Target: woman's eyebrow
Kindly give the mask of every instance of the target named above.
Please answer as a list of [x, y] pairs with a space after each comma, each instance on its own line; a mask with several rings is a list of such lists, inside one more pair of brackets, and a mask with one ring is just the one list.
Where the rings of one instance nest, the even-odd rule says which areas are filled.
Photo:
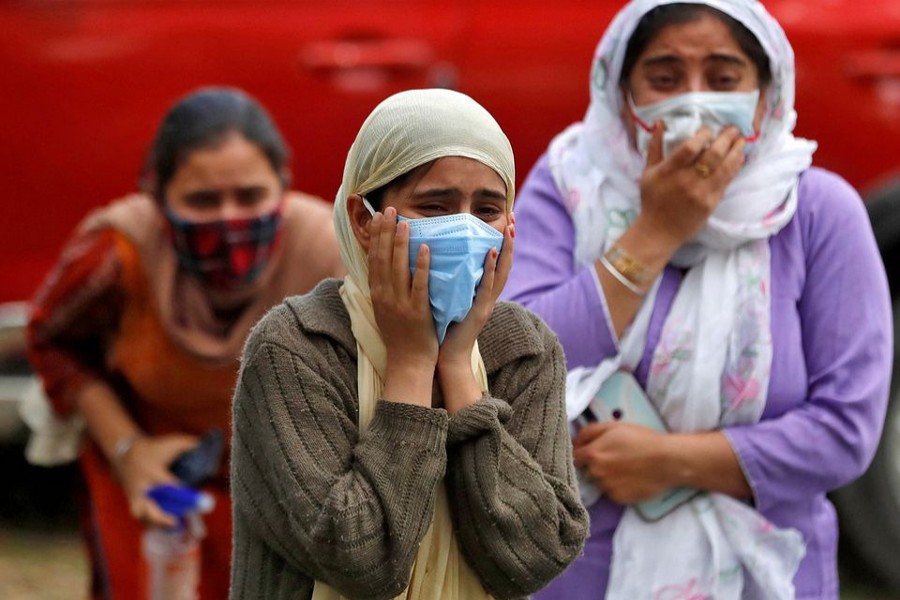
[[[454, 187], [448, 188], [434, 188], [416, 191], [410, 196], [414, 199], [443, 199], [458, 198], [463, 196], [463, 192], [459, 189]], [[481, 188], [474, 191], [474, 196], [483, 197], [493, 199], [506, 200], [506, 194], [498, 190], [489, 188]]]
[[722, 63], [730, 65], [743, 66], [748, 66], [748, 61], [738, 55], [722, 53], [714, 53], [704, 59], [705, 62]]
[[184, 194], [184, 198], [191, 201], [205, 201], [218, 200], [222, 195], [221, 191], [213, 189], [201, 189], [190, 191]]
[[684, 64], [685, 62], [683, 58], [673, 54], [664, 54], [662, 55], [652, 56], [641, 60], [640, 63], [643, 66], [657, 66], [680, 65]]
[[487, 188], [482, 188], [477, 191], [475, 195], [486, 197], [492, 199], [497, 199], [506, 202], [506, 193], [498, 190]]
[[419, 190], [414, 191], [411, 197], [415, 199], [444, 198], [449, 198], [461, 196], [462, 194], [460, 190], [456, 188], [429, 188], [431, 189]]
[[[683, 65], [686, 61], [680, 56], [673, 54], [663, 54], [649, 57], [640, 61], [642, 66], [656, 66]], [[703, 58], [704, 62], [711, 62], [731, 64], [741, 66], [746, 66], [749, 62], [737, 54], [723, 53], [714, 53]]]

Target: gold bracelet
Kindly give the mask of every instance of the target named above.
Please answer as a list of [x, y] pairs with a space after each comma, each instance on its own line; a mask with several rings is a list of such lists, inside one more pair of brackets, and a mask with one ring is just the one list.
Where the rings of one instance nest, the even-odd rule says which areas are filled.
[[608, 261], [605, 255], [601, 255], [599, 260], [602, 266], [616, 279], [625, 287], [637, 296], [643, 296], [647, 293], [631, 281], [623, 274], [617, 270], [615, 266]]
[[651, 278], [649, 270], [645, 265], [631, 255], [617, 244], [614, 244], [605, 252], [604, 257], [615, 270], [626, 278], [635, 285], [641, 288], [645, 287], [651, 282]]

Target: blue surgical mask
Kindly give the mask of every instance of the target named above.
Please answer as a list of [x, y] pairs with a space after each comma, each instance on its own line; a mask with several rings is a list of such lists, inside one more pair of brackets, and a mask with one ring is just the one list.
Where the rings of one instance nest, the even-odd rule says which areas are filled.
[[[411, 219], [398, 215], [399, 221], [406, 221], [410, 228], [409, 253], [410, 271], [414, 275], [417, 255], [421, 244], [426, 244], [430, 252], [429, 277], [429, 295], [438, 341], [442, 343], [450, 323], [462, 321], [471, 309], [477, 287], [481, 280], [487, 254], [493, 248], [501, 250], [503, 242], [503, 235], [485, 222], [468, 213], [458, 213], [451, 215]], [[374, 215], [373, 209], [365, 199], [366, 208]]]
[[758, 89], [750, 92], [694, 92], [674, 96], [653, 104], [637, 107], [629, 95], [628, 99], [629, 107], [637, 122], [637, 146], [646, 161], [649, 142], [652, 136], [652, 127], [656, 121], [663, 120], [665, 127], [663, 138], [664, 156], [668, 156], [673, 149], [684, 141], [698, 132], [702, 126], [707, 126], [715, 138], [727, 125], [736, 125], [748, 143], [744, 150], [749, 153], [750, 143], [755, 142], [757, 138], [753, 125], [760, 93]]

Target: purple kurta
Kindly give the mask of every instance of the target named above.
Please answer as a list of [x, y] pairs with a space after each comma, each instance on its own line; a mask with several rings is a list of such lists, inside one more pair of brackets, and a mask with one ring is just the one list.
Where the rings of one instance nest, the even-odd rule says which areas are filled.
[[[795, 578], [797, 598], [821, 600], [838, 597], [836, 515], [825, 494], [861, 475], [875, 453], [885, 413], [892, 362], [892, 323], [890, 299], [884, 268], [860, 197], [843, 179], [822, 169], [811, 168], [800, 177], [798, 212], [785, 228], [770, 239], [773, 358], [766, 406], [759, 424], [725, 428], [754, 494], [756, 509], [778, 526], [799, 529], [806, 543], [806, 555]], [[574, 265], [574, 226], [550, 174], [546, 155], [534, 167], [515, 202], [517, 234], [513, 272], [502, 296], [521, 303], [542, 317], [558, 335], [566, 352], [569, 368], [594, 365], [616, 352], [617, 341], [592, 269]], [[597, 600], [605, 595], [613, 535], [623, 508], [603, 499], [590, 508], [591, 534], [583, 556], [536, 598], [540, 600]], [[654, 308], [645, 351], [636, 375], [645, 386], [650, 360], [681, 279], [680, 270], [667, 266]]]

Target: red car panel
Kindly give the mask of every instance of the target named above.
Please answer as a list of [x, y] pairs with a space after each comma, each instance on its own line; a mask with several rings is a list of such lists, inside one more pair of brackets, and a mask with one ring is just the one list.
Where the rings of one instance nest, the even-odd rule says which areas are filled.
[[[0, 301], [27, 299], [55, 259], [62, 243], [86, 210], [133, 189], [145, 149], [162, 114], [175, 98], [199, 85], [226, 84], [248, 89], [270, 109], [294, 150], [293, 169], [297, 187], [330, 199], [338, 188], [344, 156], [361, 121], [378, 100], [400, 89], [429, 86], [454, 87], [475, 96], [497, 117], [514, 144], [520, 181], [555, 133], [582, 116], [588, 101], [587, 81], [594, 45], [621, 2], [572, 0], [550, 4], [535, 0], [480, 2], [318, 0], [302, 2], [72, 0], [53, 2], [33, 0], [7, 3], [0, 10], [0, 107], [5, 118], [0, 191], [6, 199], [0, 224], [0, 249], [5, 265]], [[900, 161], [900, 4], [892, 0], [847, 1], [775, 0], [766, 4], [784, 26], [797, 50], [799, 133], [819, 140], [815, 163], [836, 170], [863, 191], [897, 178]]]

